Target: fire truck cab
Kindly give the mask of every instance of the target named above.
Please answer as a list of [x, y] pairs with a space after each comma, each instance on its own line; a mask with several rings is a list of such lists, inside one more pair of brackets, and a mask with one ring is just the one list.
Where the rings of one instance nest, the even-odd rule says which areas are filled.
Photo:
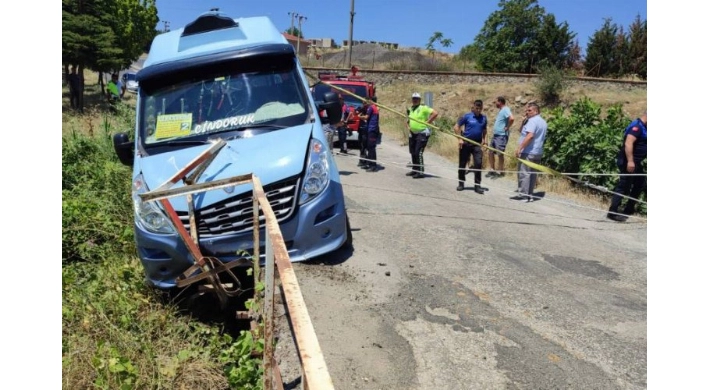
[[[344, 76], [329, 72], [319, 72], [318, 76], [320, 80], [326, 82], [316, 84], [313, 90], [313, 97], [317, 104], [323, 101], [326, 93], [332, 92], [342, 96], [349, 110], [353, 111], [357, 108], [363, 105], [362, 101], [351, 95], [342, 92], [337, 89], [330, 86], [332, 85], [345, 90], [362, 98], [369, 100], [376, 96], [376, 87], [374, 82], [365, 80], [360, 76], [351, 74]], [[347, 142], [357, 143], [358, 139], [359, 117], [354, 114], [347, 123], [347, 127], [352, 133], [347, 138]]]

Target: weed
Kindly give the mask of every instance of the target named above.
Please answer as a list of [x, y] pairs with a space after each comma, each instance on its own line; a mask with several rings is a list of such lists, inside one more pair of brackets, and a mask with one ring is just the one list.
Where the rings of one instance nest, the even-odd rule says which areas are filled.
[[539, 68], [539, 76], [534, 83], [535, 88], [538, 94], [541, 98], [543, 102], [549, 105], [556, 105], [560, 100], [562, 93], [570, 87], [569, 79], [564, 70], [552, 66], [546, 65]]
[[105, 125], [103, 133], [91, 135], [81, 132], [74, 132], [62, 139], [62, 261], [98, 259], [117, 254], [129, 255], [132, 251], [133, 238], [132, 227], [132, 205], [130, 199], [130, 170], [118, 162], [113, 151], [110, 136], [111, 126]]
[[[84, 114], [65, 112], [63, 116], [62, 167], [62, 389], [136, 389], [221, 388], [258, 388], [261, 378], [257, 363], [249, 352], [242, 356], [238, 354], [248, 344], [255, 344], [253, 349], [258, 350], [259, 338], [234, 340], [221, 323], [208, 324], [196, 320], [165, 298], [166, 294], [145, 286], [143, 266], [135, 255], [132, 202], [130, 195], [131, 170], [118, 162], [112, 144], [113, 133], [134, 127], [132, 107], [128, 104], [120, 106], [115, 114], [107, 114], [99, 109], [87, 108]], [[224, 371], [228, 367], [238, 369], [236, 377]]]
[[254, 355], [260, 356], [264, 350], [264, 339], [260, 337], [256, 337], [252, 331], [243, 330], [235, 341], [230, 336], [224, 335], [225, 343], [229, 346], [221, 350], [219, 357], [219, 361], [224, 365], [224, 371], [231, 388], [248, 390], [253, 389], [263, 389], [263, 384], [262, 380], [264, 373], [264, 369], [260, 359], [252, 357]]

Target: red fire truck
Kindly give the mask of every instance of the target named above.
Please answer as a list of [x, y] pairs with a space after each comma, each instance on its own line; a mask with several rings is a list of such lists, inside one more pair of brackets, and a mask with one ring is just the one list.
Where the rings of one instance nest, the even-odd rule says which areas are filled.
[[[313, 90], [313, 97], [316, 102], [323, 101], [324, 94], [328, 92], [333, 92], [343, 97], [345, 103], [351, 111], [363, 105], [362, 101], [350, 95], [331, 87], [329, 84], [333, 85], [350, 92], [365, 99], [372, 99], [376, 94], [376, 90], [375, 83], [365, 80], [361, 76], [351, 75], [343, 76], [328, 72], [318, 72], [319, 79], [328, 83], [321, 83], [316, 84]], [[347, 126], [352, 132], [347, 138], [347, 141], [355, 143], [358, 139], [359, 118], [353, 115], [354, 119], [348, 121]]]

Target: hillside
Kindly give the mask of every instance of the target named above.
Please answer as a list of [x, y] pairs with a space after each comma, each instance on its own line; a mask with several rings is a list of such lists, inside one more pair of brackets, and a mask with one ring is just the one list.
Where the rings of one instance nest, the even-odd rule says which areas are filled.
[[[396, 70], [401, 69], [434, 70], [454, 70], [456, 65], [451, 62], [452, 55], [444, 53], [435, 52], [433, 56], [424, 50], [412, 48], [389, 49], [377, 44], [361, 44], [353, 46], [351, 63], [362, 69]], [[303, 64], [307, 66], [313, 66], [343, 68], [347, 68], [347, 62], [348, 48], [340, 48], [336, 49], [318, 49], [317, 53], [321, 56], [317, 61], [313, 54], [301, 59]], [[460, 66], [456, 70], [462, 70]]]

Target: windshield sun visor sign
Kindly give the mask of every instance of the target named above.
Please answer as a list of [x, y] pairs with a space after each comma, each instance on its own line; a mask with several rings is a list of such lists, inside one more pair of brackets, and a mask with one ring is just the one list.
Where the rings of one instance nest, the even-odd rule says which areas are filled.
[[181, 114], [158, 115], [156, 126], [155, 135], [156, 140], [157, 139], [179, 137], [189, 136], [192, 126], [192, 113], [183, 113]]

